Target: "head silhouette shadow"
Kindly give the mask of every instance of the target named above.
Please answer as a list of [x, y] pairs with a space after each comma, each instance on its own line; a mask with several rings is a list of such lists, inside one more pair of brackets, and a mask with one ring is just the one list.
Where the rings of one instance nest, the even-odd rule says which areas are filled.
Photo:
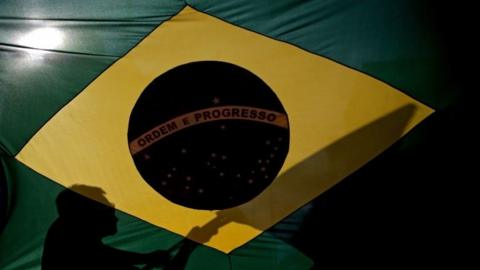
[[[97, 187], [82, 185], [75, 185], [60, 193], [56, 199], [56, 203], [59, 216], [58, 220], [61, 221], [62, 225], [75, 230], [76, 234], [91, 240], [100, 240], [107, 236], [113, 235], [117, 233], [117, 223], [118, 219], [115, 215], [115, 211], [114, 204], [108, 201], [103, 190]], [[92, 200], [79, 194], [85, 194], [94, 199]]]
[[[185, 239], [173, 247], [177, 250], [175, 256], [170, 256], [171, 250], [164, 251], [160, 250], [145, 254], [122, 250], [103, 244], [102, 239], [117, 233], [117, 225], [118, 219], [115, 214], [114, 204], [108, 201], [103, 190], [97, 187], [82, 185], [74, 185], [59, 194], [56, 201], [58, 217], [49, 228], [44, 244], [42, 263], [42, 270], [65, 269], [150, 269], [157, 266], [161, 266], [165, 269], [183, 269], [196, 246], [195, 242]], [[199, 228], [194, 228], [191, 233], [201, 233]], [[207, 236], [204, 241], [208, 241], [211, 236]]]
[[[117, 230], [117, 223], [118, 219], [115, 215], [114, 205], [107, 200], [105, 196], [105, 192], [100, 188], [82, 185], [75, 185], [59, 193], [56, 202], [57, 210], [59, 216], [50, 227], [45, 240], [42, 261], [42, 269], [106, 269], [111, 266], [115, 267], [119, 267], [112, 256], [116, 255], [113, 248], [106, 246], [101, 242], [104, 237], [116, 234]], [[80, 193], [89, 195], [99, 201], [95, 201], [81, 195]], [[129, 269], [126, 266], [119, 269]]]

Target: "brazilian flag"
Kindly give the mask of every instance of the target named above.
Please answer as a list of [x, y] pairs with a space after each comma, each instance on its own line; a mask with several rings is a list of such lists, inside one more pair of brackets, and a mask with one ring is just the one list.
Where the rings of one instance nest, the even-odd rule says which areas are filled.
[[[76, 3], [55, 0], [0, 3], [0, 218], [0, 269], [152, 269], [312, 269], [351, 262], [368, 265], [391, 261], [413, 261], [425, 228], [409, 227], [413, 221], [424, 227], [426, 204], [420, 199], [433, 182], [423, 166], [438, 159], [439, 148], [451, 154], [451, 147], [433, 134], [453, 134], [449, 127], [457, 118], [464, 92], [451, 90], [453, 78], [443, 66], [450, 60], [437, 29], [435, 14], [426, 3], [415, 1], [181, 1], [84, 1]], [[401, 253], [399, 247], [409, 243], [411, 253]]]

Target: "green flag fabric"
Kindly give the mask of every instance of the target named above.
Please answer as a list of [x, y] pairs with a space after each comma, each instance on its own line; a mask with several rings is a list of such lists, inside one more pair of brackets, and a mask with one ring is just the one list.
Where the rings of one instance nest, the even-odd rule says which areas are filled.
[[[110, 201], [80, 192], [95, 204], [114, 203], [117, 232], [103, 239], [104, 245], [120, 250], [142, 254], [165, 250], [174, 258], [181, 258], [183, 244], [190, 239], [197, 244], [185, 260], [185, 269], [319, 269], [333, 265], [339, 267], [349, 262], [360, 265], [378, 265], [411, 262], [421, 256], [421, 244], [430, 249], [438, 239], [427, 232], [433, 221], [423, 218], [426, 211], [437, 217], [437, 208], [422, 200], [425, 190], [431, 188], [432, 178], [441, 175], [427, 171], [427, 162], [436, 163], [436, 153], [454, 153], [454, 148], [442, 138], [458, 139], [451, 130], [463, 128], [457, 119], [463, 116], [459, 105], [463, 98], [462, 86], [453, 86], [451, 74], [444, 66], [449, 60], [427, 3], [415, 1], [290, 1], [114, 1], [108, 0], [71, 3], [63, 1], [3, 1], [0, 7], [0, 269], [41, 269], [47, 235], [59, 217], [59, 198], [73, 183], [101, 187]], [[150, 205], [137, 203], [135, 198], [148, 197], [150, 193], [115, 193], [121, 186], [110, 185], [114, 180], [95, 180], [96, 174], [89, 174], [92, 182], [80, 183], [69, 175], [84, 175], [85, 166], [74, 169], [45, 158], [56, 151], [75, 149], [61, 143], [61, 139], [74, 138], [69, 125], [62, 120], [95, 122], [110, 104], [136, 102], [123, 96], [121, 87], [115, 88], [119, 96], [99, 100], [94, 93], [110, 75], [121, 84], [132, 76], [142, 77], [155, 67], [139, 66], [123, 73], [117, 70], [136, 60], [141, 50], [154, 53], [171, 47], [155, 59], [163, 72], [170, 55], [187, 55], [172, 68], [192, 59], [217, 60], [205, 49], [209, 42], [218, 44], [212, 51], [238, 65], [246, 66], [271, 85], [286, 107], [292, 136], [288, 157], [299, 156], [288, 169], [282, 170], [272, 184], [294, 179], [315, 178], [311, 195], [297, 200], [284, 187], [266, 191], [268, 206], [241, 207], [211, 215], [220, 217], [209, 223], [205, 212], [184, 211], [182, 206], [162, 204], [160, 209], [171, 216], [162, 216]], [[255, 63], [256, 54], [265, 56], [272, 50], [298, 52], [298, 66], [321, 60], [330, 65], [321, 72], [335, 71], [332, 75], [318, 74], [323, 83], [332, 78], [330, 86], [337, 91], [352, 90], [351, 96], [342, 96], [351, 104], [339, 116], [345, 122], [332, 124], [332, 131], [341, 130], [330, 139], [322, 129], [306, 142], [296, 143], [294, 138], [302, 126], [304, 114], [294, 114], [307, 109], [309, 105], [295, 105], [295, 96], [282, 93], [284, 81], [289, 82], [288, 74], [277, 82], [269, 77], [277, 67], [269, 63]], [[164, 45], [189, 22], [193, 22], [191, 32], [206, 28], [211, 35], [201, 34], [191, 41], [183, 35], [182, 53], [175, 52], [175, 45]], [[373, 92], [390, 91], [373, 102], [353, 90], [371, 82]], [[337, 101], [321, 114], [306, 115], [316, 122], [327, 122], [341, 105]], [[85, 98], [95, 101], [91, 108], [93, 116], [77, 114], [76, 107]], [[325, 175], [333, 180], [327, 184], [317, 177], [323, 166], [337, 168], [338, 176]], [[216, 36], [230, 35], [241, 43], [231, 45], [232, 57]], [[191, 235], [197, 226], [207, 230], [212, 226], [214, 238], [201, 242], [206, 233]], [[357, 121], [365, 110], [383, 107], [382, 112]], [[50, 127], [58, 123], [67, 136], [55, 137]], [[242, 52], [252, 44], [253, 49], [268, 48], [258, 54]], [[317, 66], [313, 65], [297, 73], [317, 73]], [[99, 153], [94, 163], [104, 168], [104, 156]], [[305, 86], [311, 101], [320, 94]], [[88, 134], [96, 131], [79, 124]], [[302, 86], [294, 90], [300, 100]], [[151, 267], [146, 263], [137, 263], [136, 267]], [[100, 138], [110, 138], [104, 133], [97, 131]], [[302, 60], [303, 54], [316, 60]], [[398, 246], [411, 245], [403, 252]], [[261, 218], [248, 216], [256, 211]], [[315, 130], [316, 126], [307, 126], [304, 130]], [[74, 270], [74, 262], [64, 268]], [[188, 56], [188, 52], [196, 52], [195, 57]], [[89, 148], [86, 142], [78, 148]], [[99, 178], [108, 179], [101, 172]], [[350, 77], [351, 84], [343, 83]]]

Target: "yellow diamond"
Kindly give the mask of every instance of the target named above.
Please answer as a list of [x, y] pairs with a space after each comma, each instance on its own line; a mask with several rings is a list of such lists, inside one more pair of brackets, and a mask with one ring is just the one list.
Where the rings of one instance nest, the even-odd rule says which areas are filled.
[[[432, 110], [395, 89], [366, 75], [288, 44], [245, 30], [187, 7], [178, 14], [157, 28], [126, 55], [106, 70], [41, 128], [15, 158], [40, 173], [66, 187], [77, 183], [101, 187], [118, 209], [148, 222], [185, 236], [194, 226], [203, 226], [216, 232], [206, 245], [227, 253], [247, 242], [329, 188], [373, 158], [430, 114]], [[156, 192], [143, 180], [137, 171], [130, 155], [127, 139], [127, 130], [130, 113], [138, 97], [150, 82], [161, 74], [177, 66], [194, 61], [223, 61], [243, 67], [257, 75], [275, 91], [289, 115], [291, 136], [290, 151], [280, 174], [270, 187], [252, 201], [237, 207], [221, 211], [211, 211], [190, 209], [171, 203]], [[194, 240], [201, 241], [201, 235], [189, 235]]]

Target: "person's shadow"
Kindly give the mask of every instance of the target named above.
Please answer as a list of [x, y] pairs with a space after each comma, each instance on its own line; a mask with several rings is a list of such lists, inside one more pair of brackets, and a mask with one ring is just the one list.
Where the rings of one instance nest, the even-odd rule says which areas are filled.
[[[59, 216], [50, 227], [45, 240], [42, 261], [42, 270], [64, 269], [150, 269], [159, 265], [163, 269], [184, 269], [190, 255], [198, 244], [186, 238], [173, 248], [180, 248], [174, 257], [169, 256], [170, 252], [161, 250], [146, 254], [125, 251], [103, 244], [102, 239], [117, 233], [117, 219], [114, 206], [105, 196], [105, 192], [100, 188], [82, 185], [75, 185], [60, 193], [56, 200], [57, 208]], [[211, 238], [215, 232], [196, 227], [189, 234], [201, 235], [205, 243]], [[82, 196], [78, 193], [87, 194], [101, 203]], [[137, 265], [144, 265], [142, 268]]]

